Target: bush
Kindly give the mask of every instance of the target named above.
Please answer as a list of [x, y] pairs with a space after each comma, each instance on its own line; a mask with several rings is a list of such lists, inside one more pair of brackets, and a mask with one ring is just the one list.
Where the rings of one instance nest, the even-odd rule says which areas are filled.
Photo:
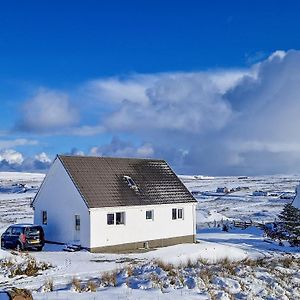
[[38, 262], [35, 258], [27, 254], [23, 255], [21, 255], [22, 261], [18, 262], [14, 259], [10, 258], [6, 258], [2, 260], [1, 259], [0, 266], [3, 270], [8, 276], [10, 279], [19, 275], [34, 276], [38, 275], [39, 271], [43, 271], [50, 268], [52, 266], [48, 263], [42, 262]]

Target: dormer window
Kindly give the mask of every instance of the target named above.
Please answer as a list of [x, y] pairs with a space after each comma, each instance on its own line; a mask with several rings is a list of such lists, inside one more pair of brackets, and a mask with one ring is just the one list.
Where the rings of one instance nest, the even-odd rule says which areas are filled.
[[132, 188], [136, 190], [138, 190], [138, 187], [134, 181], [130, 176], [124, 176], [124, 178], [127, 182], [127, 184], [128, 184], [130, 188]]

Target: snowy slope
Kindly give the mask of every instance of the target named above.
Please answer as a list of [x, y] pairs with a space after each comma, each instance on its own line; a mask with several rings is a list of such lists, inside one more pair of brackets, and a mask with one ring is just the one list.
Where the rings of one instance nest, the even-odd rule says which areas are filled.
[[[299, 181], [299, 176], [269, 176], [242, 178], [228, 177], [181, 176], [182, 181], [195, 196], [198, 201], [197, 222], [202, 225], [197, 234], [198, 244], [186, 244], [162, 248], [150, 252], [119, 254], [94, 254], [84, 251], [73, 253], [62, 252], [62, 246], [47, 245], [43, 252], [29, 253], [39, 261], [49, 262], [54, 267], [42, 272], [38, 277], [26, 277], [9, 278], [0, 272], [0, 287], [4, 288], [12, 285], [37, 290], [34, 294], [34, 299], [148, 299], [152, 298], [163, 299], [209, 299], [213, 297], [207, 292], [207, 287], [203, 288], [197, 282], [193, 288], [188, 278], [197, 278], [198, 274], [202, 269], [196, 270], [192, 268], [182, 271], [187, 277], [187, 284], [182, 287], [178, 286], [161, 290], [152, 286], [154, 281], [148, 279], [148, 269], [152, 270], [154, 261], [161, 261], [167, 264], [171, 263], [177, 268], [190, 262], [195, 263], [202, 260], [207, 260], [210, 264], [226, 258], [232, 261], [241, 261], [247, 258], [255, 259], [261, 257], [271, 259], [278, 259], [285, 256], [287, 251], [297, 258], [299, 252], [297, 248], [281, 247], [274, 243], [265, 242], [262, 232], [254, 227], [246, 230], [232, 230], [223, 233], [219, 228], [208, 228], [205, 224], [227, 219], [260, 220], [264, 221], [273, 220], [285, 204], [292, 199], [281, 199], [280, 196], [293, 192]], [[9, 173], [0, 173], [0, 233], [9, 225], [18, 222], [32, 222], [33, 212], [29, 205], [44, 177], [43, 174]], [[291, 292], [285, 283], [277, 281], [276, 276], [267, 267], [254, 269], [246, 267], [244, 276], [249, 277], [249, 281], [241, 282], [241, 276], [221, 277], [223, 273], [216, 273], [211, 284], [210, 289], [218, 295], [215, 299], [229, 299], [229, 295], [240, 295], [243, 300], [248, 294], [242, 289], [243, 285], [252, 290], [253, 299], [268, 299], [261, 291], [268, 289], [270, 284], [276, 286], [273, 291], [267, 291], [275, 299], [291, 299]], [[79, 293], [72, 291], [71, 282], [74, 277], [79, 278], [83, 283], [93, 278], [98, 280], [103, 272], [119, 270], [129, 265], [134, 265], [140, 268], [137, 275], [131, 279], [135, 283], [129, 287], [125, 284], [127, 279], [117, 287], [99, 287], [96, 293]], [[300, 279], [294, 270], [300, 266], [296, 265], [283, 271], [291, 273], [290, 280], [300, 283]], [[226, 187], [231, 188], [244, 187], [229, 194], [216, 193], [217, 187]], [[44, 284], [49, 280], [53, 280], [55, 292], [49, 293], [42, 292]], [[256, 197], [251, 194], [256, 190], [269, 191], [269, 196]], [[0, 250], [0, 261], [11, 254], [7, 251]], [[300, 298], [300, 292], [294, 287], [295, 299]], [[168, 273], [161, 272], [159, 276], [164, 276], [164, 280], [168, 280]]]

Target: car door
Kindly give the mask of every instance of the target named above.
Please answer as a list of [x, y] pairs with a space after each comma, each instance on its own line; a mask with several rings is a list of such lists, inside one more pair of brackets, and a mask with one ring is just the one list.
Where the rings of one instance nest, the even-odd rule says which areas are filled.
[[14, 247], [16, 247], [19, 242], [20, 236], [23, 232], [23, 228], [21, 227], [12, 227], [12, 230], [10, 235], [11, 245]]

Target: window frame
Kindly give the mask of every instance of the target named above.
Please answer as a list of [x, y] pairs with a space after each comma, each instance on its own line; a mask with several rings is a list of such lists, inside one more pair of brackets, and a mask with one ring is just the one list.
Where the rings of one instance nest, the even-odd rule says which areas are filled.
[[[182, 208], [178, 208], [177, 211], [177, 219], [179, 219], [183, 220], [184, 218], [184, 209]], [[180, 212], [181, 210], [181, 217], [180, 215], [179, 211]]]
[[[116, 212], [115, 215], [115, 225], [125, 225], [125, 211], [121, 211], [123, 212]], [[118, 216], [116, 215], [120, 215], [120, 219], [118, 223]]]
[[172, 220], [177, 220], [177, 208], [172, 208]]
[[172, 220], [184, 220], [184, 208], [180, 207], [181, 208], [172, 208]]
[[80, 231], [81, 224], [80, 215], [76, 214], [75, 215], [75, 229], [76, 231]]
[[[115, 213], [107, 213], [107, 225], [115, 225]], [[109, 216], [112, 216], [112, 224], [111, 221], [109, 223]]]
[[[154, 210], [153, 209], [151, 210], [146, 210], [145, 215], [146, 220], [149, 221], [153, 221], [154, 219]], [[147, 213], [151, 213], [151, 217], [149, 218], [148, 219]]]
[[[126, 212], [124, 211], [120, 211], [116, 212], [113, 212], [107, 213], [107, 225], [125, 225], [126, 223]], [[110, 224], [108, 221], [109, 215], [112, 216], [112, 221]]]
[[43, 210], [42, 213], [42, 223], [43, 225], [47, 225], [48, 223], [48, 217], [47, 210]]

